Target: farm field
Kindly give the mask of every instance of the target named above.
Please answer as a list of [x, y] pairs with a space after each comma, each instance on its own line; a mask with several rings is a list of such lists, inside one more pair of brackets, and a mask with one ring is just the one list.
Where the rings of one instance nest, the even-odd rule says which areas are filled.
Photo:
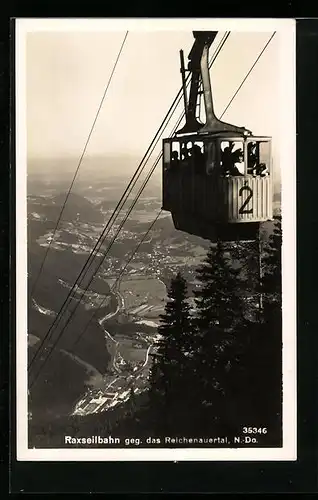
[[135, 363], [143, 362], [145, 360], [147, 348], [148, 348], [148, 343], [146, 343], [141, 339], [132, 338], [121, 336], [116, 336], [120, 344], [120, 349], [119, 347], [120, 354], [125, 361]]
[[158, 311], [160, 310], [159, 314], [164, 307], [166, 296], [166, 286], [157, 278], [137, 277], [136, 276], [123, 280], [120, 284], [119, 291], [123, 298], [125, 303], [125, 308], [128, 313], [142, 315], [151, 308], [156, 308], [155, 316], [158, 316]]

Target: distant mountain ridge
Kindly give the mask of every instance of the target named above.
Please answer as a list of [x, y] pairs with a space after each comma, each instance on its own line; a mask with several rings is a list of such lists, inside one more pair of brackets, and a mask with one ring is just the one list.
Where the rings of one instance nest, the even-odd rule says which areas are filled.
[[[92, 202], [85, 197], [81, 195], [73, 193], [70, 193], [68, 197], [64, 212], [63, 211], [64, 216], [63, 219], [69, 220], [79, 218], [77, 219], [86, 222], [102, 222], [103, 218], [100, 210], [96, 208]], [[56, 205], [59, 209], [63, 206], [66, 197], [66, 193], [60, 193], [60, 194], [52, 198], [52, 203]]]
[[[74, 193], [70, 193], [63, 211], [61, 219], [63, 221], [74, 222], [76, 221], [96, 223], [102, 223], [104, 219], [100, 209], [96, 207], [93, 203], [84, 196]], [[61, 211], [66, 199], [67, 193], [62, 192], [50, 198], [45, 198], [45, 201], [42, 200], [40, 205], [33, 201], [28, 204], [28, 211], [29, 213], [33, 211], [38, 212], [46, 217], [47, 220], [57, 221], [60, 215]]]

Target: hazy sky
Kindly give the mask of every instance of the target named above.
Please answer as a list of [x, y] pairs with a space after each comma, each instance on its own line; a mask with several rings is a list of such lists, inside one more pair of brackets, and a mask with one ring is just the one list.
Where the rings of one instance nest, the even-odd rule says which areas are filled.
[[[26, 48], [27, 147], [30, 169], [34, 159], [79, 158], [81, 154], [124, 36], [126, 32], [40, 32], [28, 33]], [[86, 156], [114, 156], [129, 155], [142, 157], [181, 85], [179, 62], [179, 49], [184, 49], [186, 58], [194, 41], [192, 31], [136, 32], [129, 33], [116, 70], [87, 149]], [[272, 135], [275, 155], [279, 132], [278, 112], [279, 108], [279, 36], [276, 34], [246, 82], [222, 119], [248, 128], [256, 135]], [[211, 71], [211, 75], [216, 115], [220, 115], [273, 32], [232, 32]], [[166, 132], [166, 137], [177, 120], [181, 111], [181, 106]], [[210, 50], [211, 54], [224, 33], [219, 33]]]

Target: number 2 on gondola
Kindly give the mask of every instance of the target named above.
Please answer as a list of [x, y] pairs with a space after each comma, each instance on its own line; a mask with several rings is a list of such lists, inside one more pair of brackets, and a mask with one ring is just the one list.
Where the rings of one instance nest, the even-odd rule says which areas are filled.
[[246, 208], [253, 195], [253, 190], [247, 185], [245, 185], [241, 187], [239, 191], [239, 196], [243, 196], [244, 191], [246, 191], [249, 193], [248, 194], [243, 204], [239, 210], [239, 214], [250, 214], [253, 212], [253, 208], [249, 209]]

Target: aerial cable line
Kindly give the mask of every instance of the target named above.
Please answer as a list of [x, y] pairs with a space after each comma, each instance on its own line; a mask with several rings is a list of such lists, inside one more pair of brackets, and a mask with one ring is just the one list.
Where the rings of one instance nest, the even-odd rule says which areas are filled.
[[[274, 32], [257, 58], [250, 69], [240, 85], [234, 94], [229, 103], [226, 107], [221, 116], [222, 117], [234, 99], [237, 95], [242, 86], [256, 65], [262, 55], [266, 49], [276, 33]], [[64, 327], [61, 333], [54, 344], [36, 375], [31, 386], [33, 385], [43, 367], [46, 363], [50, 355], [53, 351], [58, 341], [61, 337], [65, 329], [69, 322], [70, 318]], [[137, 201], [141, 193], [137, 197], [134, 202], [128, 214], [122, 223], [117, 233], [113, 239], [109, 248], [110, 248], [120, 231]], [[145, 183], [147, 183], [154, 170], [154, 167], [150, 174]], [[74, 311], [72, 311], [71, 316], [73, 315], [76, 309], [80, 302], [79, 300]], [[86, 289], [86, 291], [94, 277], [93, 275]], [[156, 166], [162, 154], [161, 154], [158, 159], [155, 165]], [[141, 191], [145, 188], [145, 184]], [[104, 257], [105, 258], [108, 252]]]
[[[176, 98], [172, 104], [151, 144], [145, 154], [134, 175], [121, 198], [109, 220], [107, 223], [107, 228], [117, 210], [116, 218], [126, 199], [122, 202], [125, 197], [129, 189], [132, 182], [134, 182], [132, 188], [135, 184], [139, 176], [138, 171], [141, 167], [143, 162], [147, 162], [153, 150], [149, 153], [151, 146], [154, 142], [161, 128], [163, 127], [164, 123], [168, 118], [170, 113], [174, 113], [182, 97], [182, 88], [181, 88]], [[94, 253], [98, 251], [97, 247], [102, 245], [105, 234], [105, 228], [95, 245], [75, 282], [52, 325], [40, 345], [29, 366], [29, 369], [44, 343], [55, 324], [59, 322], [63, 311], [67, 305], [68, 300], [71, 296], [74, 290], [76, 285], [81, 278], [82, 274], [88, 265], [91, 258], [94, 258]], [[210, 63], [210, 68], [222, 48], [230, 33], [226, 32], [216, 50]], [[188, 80], [187, 85], [190, 83], [190, 75], [186, 75]], [[137, 176], [136, 181], [134, 178]], [[140, 170], [142, 171], [144, 167]], [[130, 195], [128, 194], [126, 198]], [[148, 152], [149, 154], [147, 159]], [[170, 122], [171, 117], [169, 119]], [[162, 136], [163, 131], [161, 133]]]
[[121, 223], [106, 252], [94, 273], [91, 277], [87, 285], [75, 307], [71, 312], [71, 313], [65, 324], [53, 344], [50, 348], [48, 353], [42, 364], [40, 365], [39, 369], [34, 376], [33, 380], [29, 388], [31, 389], [55, 348], [74, 315], [81, 302], [81, 301], [85, 294], [99, 269], [103, 263], [111, 247], [129, 216], [139, 198], [141, 193], [147, 184], [160, 158], [159, 157], [154, 166], [148, 175], [140, 189], [132, 205], [129, 210], [124, 219]]
[[[158, 163], [163, 153], [160, 153], [157, 158], [151, 169], [148, 173], [134, 200], [134, 201], [130, 207], [108, 247], [105, 254], [95, 270], [84, 290], [81, 297], [77, 303], [74, 309], [71, 313], [65, 324], [50, 349], [47, 355], [42, 364], [34, 376], [29, 388], [31, 389], [55, 348], [75, 313], [84, 295], [88, 289], [96, 274], [103, 263], [109, 251], [117, 237], [122, 228], [128, 219], [142, 192], [146, 186]], [[180, 124], [183, 117], [182, 115], [175, 127], [175, 131]], [[92, 318], [91, 318], [85, 328], [87, 328]]]
[[109, 251], [117, 237], [122, 228], [128, 219], [131, 212], [138, 201], [140, 195], [146, 186], [149, 180], [159, 161], [161, 156], [159, 155], [154, 165], [150, 171], [147, 176], [139, 190], [135, 198], [133, 203], [119, 227], [108, 247], [105, 254], [95, 270], [84, 290], [81, 297], [74, 308], [62, 329], [50, 349], [47, 355], [39, 369], [36, 373], [30, 386], [30, 390], [31, 389], [38, 377], [41, 371], [45, 365], [70, 322], [90, 285], [99, 269], [103, 263]]
[[[275, 31], [266, 44], [248, 72], [234, 94], [226, 107], [223, 111], [221, 117], [222, 118], [229, 107], [237, 95], [259, 60], [276, 33]], [[161, 209], [145, 234], [135, 249], [132, 253], [131, 256], [125, 265], [119, 276], [116, 281], [111, 290], [113, 290], [117, 285], [118, 281], [120, 281], [121, 277], [124, 273], [127, 267], [137, 252], [144, 240], [147, 236], [155, 223], [158, 219], [163, 209]], [[98, 311], [104, 305], [105, 300], [104, 298], [102, 302], [99, 306], [95, 311], [85, 328], [76, 341], [73, 346], [74, 347], [76, 345], [87, 329], [90, 323], [96, 315]], [[184, 111], [180, 117], [171, 135], [172, 136], [179, 126], [184, 116]], [[158, 157], [151, 171], [149, 178], [152, 174], [162, 156], [162, 152]], [[211, 68], [211, 62], [210, 65]]]
[[248, 72], [234, 94], [224, 110], [221, 117], [221, 119], [226, 112], [241, 89], [247, 79], [263, 54], [274, 37], [276, 33], [276, 30], [271, 36], [260, 53], [256, 59]]
[[[136, 183], [156, 145], [152, 149], [152, 145], [159, 140], [160, 136], [157, 138], [159, 132], [170, 113], [173, 108], [178, 106], [178, 102], [176, 105], [177, 98], [176, 98], [165, 117], [160, 127], [143, 157], [135, 173], [129, 183], [117, 205], [98, 239], [85, 263], [60, 309], [57, 316], [53, 322], [31, 361], [28, 368], [30, 369], [35, 360], [38, 356], [40, 351], [53, 328], [60, 320], [68, 305], [68, 301], [71, 297], [73, 292], [76, 288], [78, 283], [85, 278], [87, 272], [92, 260], [94, 259], [98, 251], [103, 244], [106, 237], [111, 229], [114, 222], [113, 218], [116, 218], [125, 202], [126, 202], [131, 191]], [[161, 133], [162, 136], [164, 128]]]
[[[110, 289], [111, 294], [116, 288], [127, 268], [130, 263], [133, 259], [142, 244], [154, 226], [162, 212], [161, 208], [158, 213], [141, 239], [136, 247], [132, 252], [128, 260], [123, 268], [120, 273], [115, 282]], [[96, 316], [98, 312], [103, 306], [107, 297], [105, 297], [96, 309], [88, 322], [72, 346], [72, 350], [76, 346], [87, 330], [89, 326], [93, 320]]]
[[[118, 282], [119, 282], [127, 267], [138, 251], [140, 247], [158, 219], [162, 212], [162, 208], [160, 210], [155, 218], [152, 222], [135, 249], [133, 251], [129, 259], [126, 263], [124, 267], [120, 272], [119, 276], [116, 280], [114, 285], [111, 287], [111, 293], [115, 287], [116, 288]], [[94, 312], [92, 316], [82, 332], [78, 338], [73, 345], [73, 347], [76, 345], [87, 329], [89, 325], [94, 318], [105, 302], [105, 297], [98, 307]], [[159, 162], [162, 156], [162, 153], [160, 153], [154, 163], [148, 175], [148, 179], [145, 183], [136, 201], [137, 201], [141, 193], [145, 187], [155, 169]], [[182, 114], [174, 128], [174, 131], [170, 135], [171, 138], [174, 133], [178, 128], [183, 118], [183, 114]]]
[[[106, 231], [111, 229], [112, 225], [114, 222], [114, 215], [116, 220], [116, 218], [125, 202], [126, 202], [131, 191], [137, 182], [139, 177], [143, 170], [149, 158], [148, 154], [151, 155], [154, 148], [151, 149], [154, 142], [160, 140], [157, 137], [167, 118], [176, 105], [177, 98], [176, 98], [165, 117], [159, 129], [156, 133], [151, 143], [143, 157], [138, 167], [120, 199], [106, 224], [106, 225], [94, 246], [90, 254], [75, 281], [69, 293], [61, 307], [56, 318], [53, 322], [30, 363], [28, 368], [31, 367], [43, 344], [54, 327], [59, 321], [63, 312], [66, 308], [70, 297], [79, 281], [85, 277], [87, 270], [99, 249], [102, 245], [104, 240], [108, 233], [105, 235]], [[164, 128], [161, 133], [162, 135]]]
[[[104, 230], [96, 244], [85, 264], [79, 276], [75, 282], [59, 312], [55, 320], [49, 329], [33, 358], [30, 363], [29, 370], [35, 359], [39, 354], [44, 344], [56, 322], [61, 318], [62, 312], [64, 307], [76, 286], [77, 282], [88, 263], [99, 242], [103, 236]], [[229, 33], [226, 33], [223, 38], [215, 52], [210, 64], [210, 68], [223, 46], [229, 35]], [[174, 105], [178, 99], [181, 100], [182, 96], [182, 87], [177, 96], [169, 110], [166, 116], [167, 117], [172, 109], [173, 109]], [[152, 145], [150, 145], [141, 162], [138, 168], [130, 182], [131, 183], [135, 176], [136, 176], [137, 172], [148, 153]], [[179, 122], [180, 123], [184, 115], [182, 112]], [[129, 185], [128, 185], [122, 198], [126, 193], [128, 189]], [[152, 142], [153, 143], [159, 131], [158, 131], [155, 137]], [[157, 161], [156, 166], [161, 156], [161, 155], [160, 155]], [[160, 128], [162, 128], [165, 120], [164, 120]], [[120, 202], [119, 202], [114, 212], [115, 212]], [[122, 223], [120, 230], [123, 225]], [[133, 203], [135, 204], [137, 200]], [[117, 231], [116, 238], [118, 234]], [[88, 285], [91, 283], [92, 279]]]
[[[82, 274], [98, 245], [103, 237], [104, 231], [96, 243], [81, 272], [80, 273], [62, 306], [55, 320], [49, 329], [47, 333], [42, 341], [29, 366], [29, 370], [35, 360], [49, 335], [53, 327], [59, 318], [61, 318], [62, 311], [75, 288], [76, 285]], [[130, 185], [134, 179], [137, 175], [138, 171], [141, 167], [150, 149], [152, 144], [154, 143], [159, 132], [170, 113], [173, 109], [175, 104], [179, 98], [179, 101], [176, 106], [177, 107], [182, 97], [182, 87], [176, 97], [160, 127], [155, 136], [151, 144], [146, 152], [135, 173], [122, 196], [121, 201], [126, 194], [128, 190]], [[215, 52], [210, 63], [210, 68], [223, 46], [229, 35], [228, 31], [223, 37], [223, 38]], [[115, 209], [106, 226], [106, 228], [114, 214], [120, 205], [120, 201]], [[184, 113], [181, 116], [179, 123], [182, 120]], [[190, 79], [188, 74], [187, 78], [189, 83]], [[161, 154], [156, 163], [157, 164], [161, 156]], [[92, 282], [93, 277], [88, 285]], [[137, 201], [137, 199], [133, 205], [134, 206]], [[130, 213], [133, 207], [132, 207], [129, 213]], [[116, 238], [117, 237], [118, 233], [117, 231]], [[120, 230], [123, 225], [122, 223]], [[170, 116], [169, 120], [172, 118]], [[157, 141], [160, 139], [158, 137]], [[139, 193], [138, 197], [141, 195]], [[67, 325], [65, 325], [64, 330]], [[147, 181], [148, 183], [149, 177]], [[127, 220], [127, 216], [125, 221]]]
[[[121, 223], [106, 252], [86, 287], [80, 299], [71, 313], [61, 331], [55, 340], [42, 364], [39, 367], [33, 378], [33, 380], [30, 385], [29, 389], [31, 389], [38, 378], [40, 374], [63, 334], [65, 330], [69, 324], [77, 309], [83, 297], [90, 285], [94, 278], [96, 273], [99, 269], [103, 263], [112, 245], [116, 239], [123, 226], [129, 217], [130, 214], [147, 184], [162, 156], [162, 151], [158, 156], [150, 171], [148, 173], [133, 202], [126, 215], [124, 219]], [[184, 116], [184, 112], [183, 112], [174, 128], [174, 131], [170, 135], [172, 136], [179, 126]], [[92, 316], [89, 321], [85, 327], [84, 331], [81, 332], [80, 337], [84, 334], [90, 323], [92, 319]], [[96, 309], [99, 310], [101, 306]], [[161, 212], [160, 210], [158, 217]]]
[[53, 243], [60, 222], [68, 200], [72, 190], [84, 157], [89, 142], [99, 115], [110, 85], [127, 38], [128, 34], [127, 30], [116, 59], [103, 95], [101, 100], [89, 133], [76, 169], [68, 191], [55, 226], [53, 233], [40, 267], [40, 269], [35, 281], [32, 287], [31, 294], [33, 296], [36, 286], [40, 277], [49, 252], [51, 247], [52, 241]]
[[55, 348], [75, 313], [82, 299], [85, 294], [99, 269], [103, 263], [109, 251], [125, 223], [128, 219], [142, 192], [146, 186], [160, 159], [161, 155], [159, 155], [156, 161], [147, 176], [139, 190], [135, 198], [133, 203], [130, 208], [109, 245], [103, 258], [97, 267], [90, 279], [81, 297], [77, 303], [59, 334], [53, 344], [50, 348], [48, 353], [42, 364], [34, 376], [29, 388], [31, 389]]
[[[123, 268], [120, 272], [119, 276], [116, 280], [114, 284], [111, 288], [111, 293], [115, 289], [117, 285], [124, 273], [129, 264], [135, 255], [138, 251], [140, 247], [158, 219], [162, 212], [161, 208], [157, 215], [140, 241], [137, 246], [133, 251], [131, 255]], [[98, 307], [94, 312], [92, 316], [79, 336], [75, 342], [72, 347], [74, 347], [79, 341], [86, 331], [89, 325], [94, 318], [105, 302], [105, 297]], [[184, 115], [184, 113], [182, 113], [178, 121], [170, 135], [171, 138], [179, 127]], [[154, 163], [151, 169], [149, 177], [151, 176], [160, 160], [162, 156], [162, 153], [160, 153]]]

